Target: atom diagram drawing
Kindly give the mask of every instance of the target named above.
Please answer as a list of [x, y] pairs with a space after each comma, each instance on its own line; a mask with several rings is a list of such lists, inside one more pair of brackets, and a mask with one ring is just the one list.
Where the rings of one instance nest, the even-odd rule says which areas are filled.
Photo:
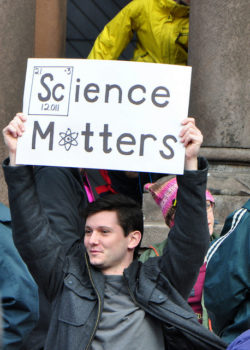
[[59, 145], [61, 146], [65, 146], [66, 151], [69, 151], [72, 145], [73, 146], [77, 146], [78, 144], [78, 142], [76, 140], [78, 136], [78, 133], [76, 132], [71, 132], [71, 129], [69, 128], [68, 127], [66, 132], [60, 132], [59, 134], [61, 138], [60, 142], [59, 140]]

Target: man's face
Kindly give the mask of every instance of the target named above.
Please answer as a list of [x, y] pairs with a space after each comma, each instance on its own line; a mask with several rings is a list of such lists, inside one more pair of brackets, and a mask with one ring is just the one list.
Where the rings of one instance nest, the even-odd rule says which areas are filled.
[[91, 264], [99, 268], [104, 274], [113, 275], [122, 275], [124, 269], [129, 266], [133, 259], [133, 252], [130, 248], [130, 234], [126, 237], [124, 236], [124, 232], [121, 226], [119, 225], [117, 215], [115, 211], [102, 211], [88, 217], [86, 221], [85, 230], [84, 244], [87, 250]]

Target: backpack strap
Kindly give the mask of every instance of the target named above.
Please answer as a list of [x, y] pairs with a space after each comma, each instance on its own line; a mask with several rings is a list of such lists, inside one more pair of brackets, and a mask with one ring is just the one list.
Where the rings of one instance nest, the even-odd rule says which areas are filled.
[[152, 248], [157, 257], [159, 257], [160, 256], [158, 252], [154, 246], [150, 245], [149, 247], [151, 250]]

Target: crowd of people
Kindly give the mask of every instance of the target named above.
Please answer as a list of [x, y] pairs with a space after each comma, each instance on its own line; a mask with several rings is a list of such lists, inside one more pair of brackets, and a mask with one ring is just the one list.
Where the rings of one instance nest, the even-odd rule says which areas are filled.
[[[3, 130], [3, 137], [10, 156], [3, 161], [3, 170], [8, 189], [10, 209], [0, 204], [0, 230], [1, 268], [0, 285], [2, 305], [2, 342], [4, 350], [67, 350], [89, 349], [93, 350], [128, 349], [210, 350], [214, 349], [245, 350], [250, 349], [250, 295], [249, 291], [250, 251], [250, 200], [226, 219], [220, 238], [213, 237], [215, 199], [207, 187], [208, 161], [198, 155], [204, 138], [191, 117], [183, 120], [179, 137], [185, 148], [185, 165], [184, 174], [165, 178], [167, 174], [139, 173], [98, 169], [85, 169], [39, 166], [21, 166], [16, 164], [17, 139], [25, 133], [26, 116], [19, 112]], [[189, 21], [189, 0], [133, 0], [108, 23], [98, 37], [89, 55], [88, 59], [117, 59], [132, 37], [133, 32], [137, 32], [137, 45], [133, 57], [134, 61], [187, 65]], [[142, 198], [145, 190], [149, 191], [161, 210], [166, 224], [170, 230], [162, 244], [154, 244], [141, 254], [140, 247], [143, 234], [143, 223]]]

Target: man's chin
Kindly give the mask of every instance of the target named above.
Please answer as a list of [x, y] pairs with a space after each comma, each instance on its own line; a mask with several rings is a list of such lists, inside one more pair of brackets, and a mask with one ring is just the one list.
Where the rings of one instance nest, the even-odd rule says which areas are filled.
[[101, 268], [103, 266], [103, 262], [99, 259], [95, 257], [91, 257], [91, 255], [89, 259], [91, 264], [91, 265], [96, 266], [94, 267]]

